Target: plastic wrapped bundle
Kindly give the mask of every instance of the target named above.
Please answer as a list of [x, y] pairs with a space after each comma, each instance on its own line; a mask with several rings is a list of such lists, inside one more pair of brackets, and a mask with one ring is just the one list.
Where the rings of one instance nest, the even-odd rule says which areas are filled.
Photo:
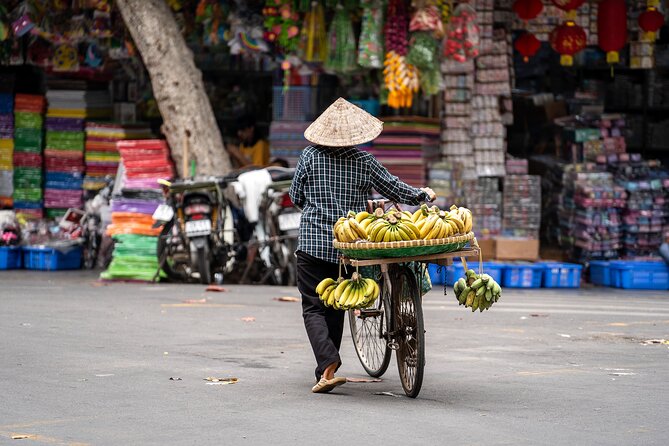
[[107, 280], [127, 280], [150, 281], [155, 277], [159, 267], [158, 260], [156, 256], [157, 242], [157, 237], [146, 236], [134, 234], [119, 234], [113, 237], [116, 242], [112, 261], [108, 270], [101, 274], [101, 278]]

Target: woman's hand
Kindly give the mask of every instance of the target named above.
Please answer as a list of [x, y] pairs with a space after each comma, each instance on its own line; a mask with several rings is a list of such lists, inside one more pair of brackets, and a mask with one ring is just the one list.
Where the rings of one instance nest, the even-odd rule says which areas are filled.
[[434, 191], [430, 188], [429, 187], [428, 187], [421, 188], [421, 190], [426, 193], [429, 201], [433, 201], [436, 199], [436, 195]]

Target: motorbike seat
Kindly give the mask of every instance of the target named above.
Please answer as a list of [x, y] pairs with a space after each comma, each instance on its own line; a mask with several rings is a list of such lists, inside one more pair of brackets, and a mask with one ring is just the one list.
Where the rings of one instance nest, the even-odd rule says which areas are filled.
[[292, 180], [294, 176], [295, 169], [291, 168], [276, 167], [268, 167], [267, 169], [273, 182]]

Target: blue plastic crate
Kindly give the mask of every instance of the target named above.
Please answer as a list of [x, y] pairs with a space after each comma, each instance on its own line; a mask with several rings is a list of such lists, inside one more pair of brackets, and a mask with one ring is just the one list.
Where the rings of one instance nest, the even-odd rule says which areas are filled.
[[543, 288], [579, 288], [581, 279], [582, 265], [578, 264], [554, 262], [545, 262], [541, 264], [544, 266], [542, 284]]
[[618, 261], [616, 262], [611, 262], [611, 286], [618, 288], [629, 289], [669, 290], [669, 267], [663, 262], [625, 261]]
[[13, 247], [4, 246], [0, 248], [0, 270], [20, 269], [22, 265], [22, 251], [21, 247]]
[[504, 268], [503, 277], [503, 286], [511, 288], [540, 288], [541, 284], [544, 266], [540, 264], [506, 264]]
[[378, 116], [380, 111], [380, 105], [379, 101], [374, 99], [362, 100], [357, 100], [349, 99], [349, 103], [350, 102], [364, 110], [374, 116]]
[[50, 271], [59, 270], [64, 270], [79, 269], [81, 265], [82, 250], [81, 247], [74, 247], [66, 252], [59, 251], [53, 248], [39, 247], [23, 247], [23, 260], [25, 269]]
[[611, 262], [607, 261], [591, 261], [589, 265], [590, 277], [590, 282], [593, 284], [603, 286], [611, 286], [610, 267]]
[[[455, 262], [446, 268], [445, 282], [444, 283], [452, 286], [461, 277], [463, 277], [465, 272], [461, 262]], [[491, 276], [491, 278], [501, 285], [502, 281], [503, 271], [505, 267], [505, 264], [494, 262], [483, 262], [483, 272]], [[478, 272], [478, 261], [474, 262], [468, 262], [468, 266]]]
[[446, 267], [438, 266], [440, 265], [430, 263], [428, 266], [428, 271], [431, 281], [433, 285], [443, 285], [444, 283], [446, 271]]

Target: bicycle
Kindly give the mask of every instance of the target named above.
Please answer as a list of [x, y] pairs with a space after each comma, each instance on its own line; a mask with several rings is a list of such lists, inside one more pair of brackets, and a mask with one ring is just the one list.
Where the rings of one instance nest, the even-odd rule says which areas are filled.
[[421, 291], [424, 272], [424, 263], [449, 264], [454, 257], [479, 257], [479, 248], [475, 246], [461, 251], [439, 254], [412, 257], [369, 260], [359, 260], [343, 258], [342, 262], [356, 267], [379, 265], [381, 269], [380, 296], [372, 308], [361, 310], [349, 311], [349, 323], [355, 349], [362, 366], [370, 376], [378, 378], [386, 372], [390, 362], [392, 351], [395, 351], [400, 379], [406, 395], [415, 399], [420, 392], [423, 380], [425, 361], [425, 333], [423, 316]]

